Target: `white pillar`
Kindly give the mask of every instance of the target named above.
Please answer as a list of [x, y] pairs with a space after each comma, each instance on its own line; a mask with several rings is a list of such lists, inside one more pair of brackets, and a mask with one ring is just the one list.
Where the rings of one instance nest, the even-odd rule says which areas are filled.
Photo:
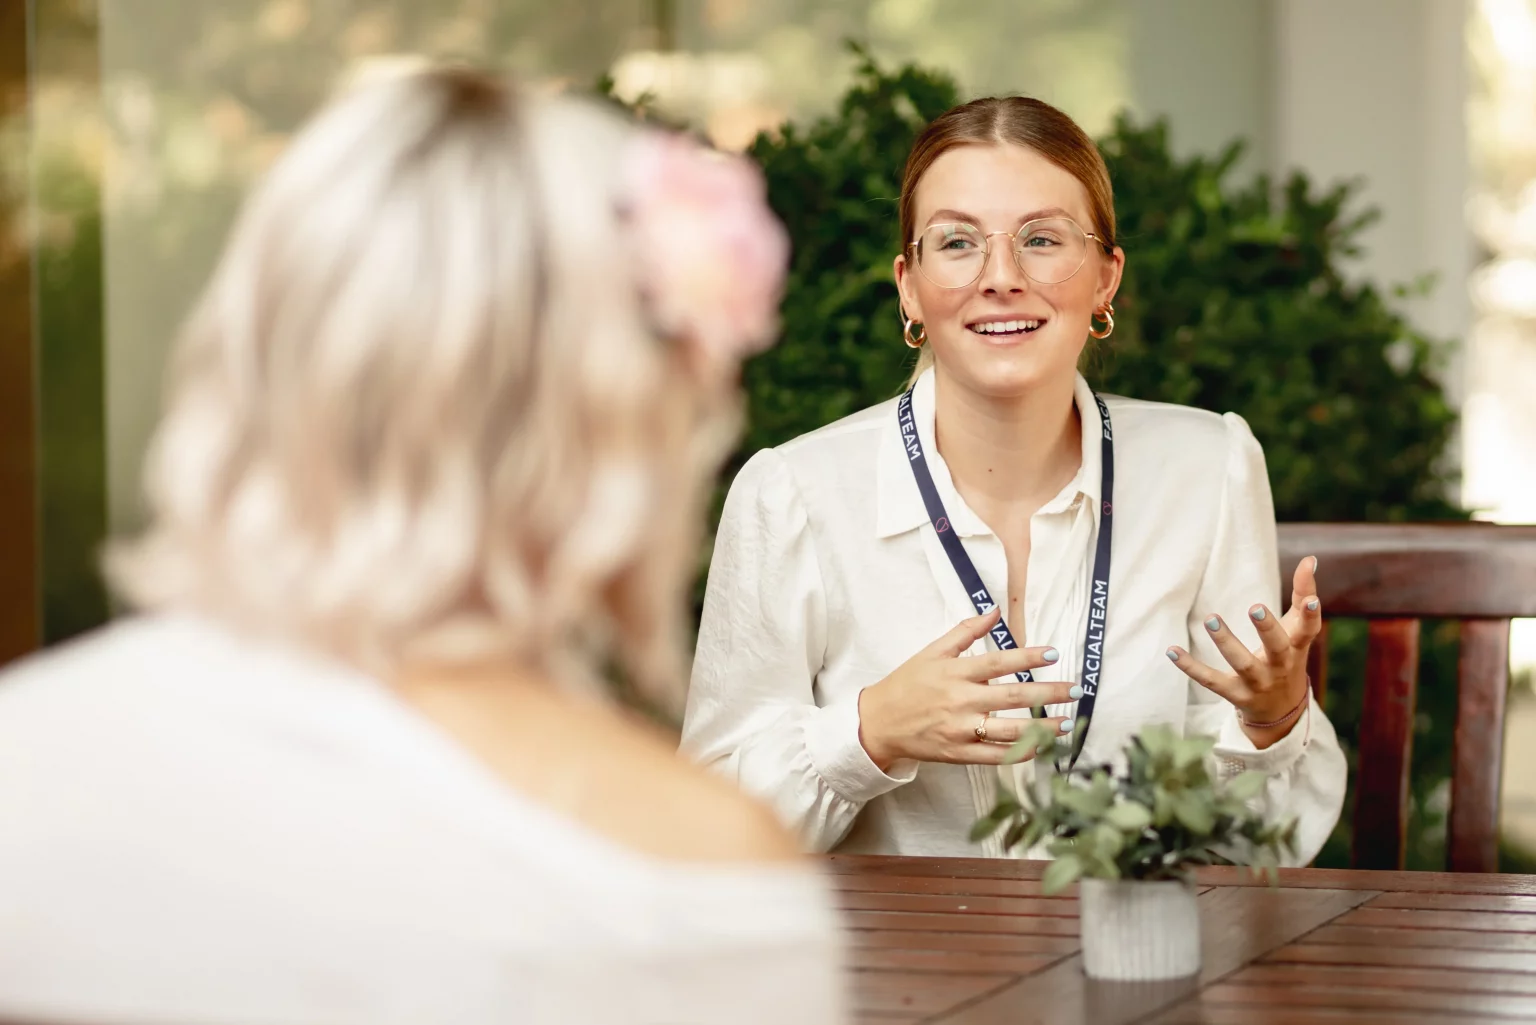
[[[1384, 217], [1362, 236], [1366, 250], [1356, 270], [1382, 287], [1409, 283], [1430, 272], [1438, 279], [1429, 297], [1408, 302], [1404, 308], [1417, 327], [1435, 337], [1463, 342], [1472, 323], [1468, 286], [1475, 250], [1463, 216], [1469, 180], [1465, 35], [1468, 8], [1464, 0], [1277, 0], [1273, 5], [1274, 30], [1272, 166], [1277, 174], [1299, 167], [1324, 186], [1338, 180], [1363, 179], [1362, 202], [1379, 207]], [[1445, 383], [1455, 403], [1463, 396], [1464, 360], [1459, 351], [1446, 368]]]

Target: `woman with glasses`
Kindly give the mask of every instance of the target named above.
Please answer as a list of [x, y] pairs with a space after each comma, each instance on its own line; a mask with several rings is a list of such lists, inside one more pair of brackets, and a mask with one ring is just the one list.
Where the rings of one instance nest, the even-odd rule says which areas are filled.
[[[1262, 451], [1241, 417], [1097, 394], [1077, 371], [1086, 346], [1113, 344], [1113, 301], [1123, 270], [1107, 168], [1091, 140], [1066, 115], [1035, 99], [983, 98], [945, 113], [920, 134], [907, 161], [898, 211], [904, 248], [893, 259], [907, 345], [921, 351], [908, 393], [752, 458], [733, 482], [715, 543], [683, 734], [685, 750], [772, 802], [812, 850], [919, 855], [1001, 855], [997, 838], [973, 846], [968, 827], [992, 806], [1000, 784], [1117, 758], [1132, 735], [1153, 722], [1216, 737], [1220, 771], [1262, 770], [1270, 777], [1262, 799], [1273, 817], [1299, 820], [1297, 860], [1310, 861], [1332, 830], [1342, 805], [1346, 767], [1332, 727], [1310, 693], [1305, 656], [1322, 623], [1311, 558], [1295, 569], [1289, 611], [1280, 616], [1275, 521]], [[1044, 719], [1062, 739], [1062, 757], [1008, 767], [1000, 763], [1031, 717]]]
[[168, 404], [149, 461], [150, 529], [111, 560], [116, 582], [142, 613], [0, 676], [0, 1020], [495, 1025], [510, 1023], [832, 1024], [843, 1021], [839, 943], [826, 886], [770, 812], [677, 753], [674, 740], [618, 707], [605, 680], [617, 668], [630, 692], [680, 705], [689, 590], [707, 482], [734, 433], [739, 360], [771, 338], [787, 248], [751, 166], [627, 122], [597, 104], [519, 89], [499, 78], [446, 68], [359, 84], [300, 132], [248, 203], [181, 342]]

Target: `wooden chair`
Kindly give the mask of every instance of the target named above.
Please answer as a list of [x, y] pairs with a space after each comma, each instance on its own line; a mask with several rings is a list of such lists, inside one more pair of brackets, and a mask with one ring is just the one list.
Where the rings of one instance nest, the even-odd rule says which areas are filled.
[[[1449, 871], [1497, 872], [1497, 847], [1510, 622], [1514, 617], [1536, 617], [1536, 527], [1467, 523], [1431, 524], [1283, 524], [1278, 533], [1285, 601], [1289, 601], [1289, 580], [1299, 559], [1312, 554], [1319, 559], [1319, 589], [1325, 616], [1368, 619], [1369, 641], [1355, 785], [1353, 861], [1358, 868], [1401, 869], [1405, 855], [1411, 747], [1418, 676], [1420, 619], [1460, 619], [1461, 638], [1448, 838]], [[1327, 687], [1325, 632], [1311, 654], [1312, 678], [1320, 700]]]

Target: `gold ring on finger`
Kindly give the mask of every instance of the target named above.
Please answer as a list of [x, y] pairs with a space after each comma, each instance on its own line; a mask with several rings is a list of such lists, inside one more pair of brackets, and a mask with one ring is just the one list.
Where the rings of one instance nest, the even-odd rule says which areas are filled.
[[986, 713], [982, 717], [981, 721], [975, 729], [975, 734], [978, 740], [982, 742], [986, 742], [988, 738], [987, 727], [987, 723], [990, 713]]

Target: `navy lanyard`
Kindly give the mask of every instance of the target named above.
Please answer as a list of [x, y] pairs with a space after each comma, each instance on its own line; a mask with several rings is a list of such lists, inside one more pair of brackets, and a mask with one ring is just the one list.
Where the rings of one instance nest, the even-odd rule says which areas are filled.
[[[1110, 580], [1114, 471], [1113, 438], [1110, 414], [1102, 398], [1094, 394], [1102, 422], [1102, 507], [1092, 572], [1089, 608], [1080, 680], [1084, 695], [1079, 701], [1069, 769], [1074, 765], [1085, 741], [1096, 701], [1104, 652]], [[912, 390], [907, 391], [898, 401], [897, 414], [906, 453], [932, 525], [979, 616], [987, 614], [996, 606], [958, 535], [952, 528], [926, 460], [912, 412]], [[1018, 646], [1002, 616], [989, 633], [998, 650], [1010, 650]], [[1025, 671], [1015, 675], [1018, 682], [1033, 683], [1032, 673]], [[1043, 716], [1044, 708], [1036, 708], [1033, 714]]]

